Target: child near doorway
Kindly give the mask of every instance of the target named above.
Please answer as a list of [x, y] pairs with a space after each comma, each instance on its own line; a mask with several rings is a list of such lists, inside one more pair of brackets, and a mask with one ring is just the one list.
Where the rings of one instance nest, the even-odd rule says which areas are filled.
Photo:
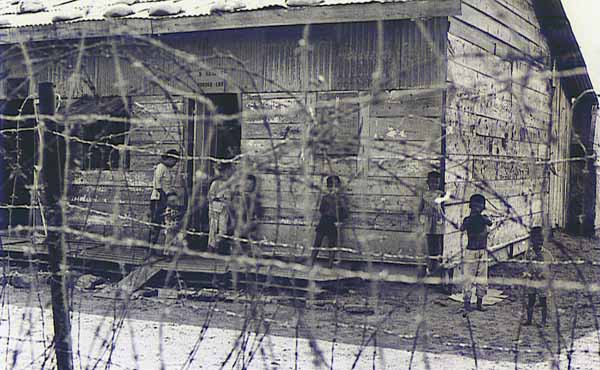
[[338, 243], [339, 230], [341, 223], [347, 219], [348, 215], [348, 210], [344, 196], [340, 193], [341, 184], [341, 180], [339, 176], [335, 175], [327, 176], [326, 182], [327, 188], [327, 193], [322, 196], [320, 200], [319, 212], [321, 216], [319, 223], [316, 228], [316, 234], [309, 264], [314, 265], [318, 254], [324, 239], [327, 237], [330, 249], [329, 254], [328, 267], [332, 268], [335, 255], [335, 249]]
[[178, 151], [174, 149], [171, 149], [161, 155], [159, 163], [155, 166], [152, 187], [153, 187], [150, 199], [150, 205], [151, 223], [149, 235], [149, 244], [157, 244], [164, 222], [164, 215], [167, 204], [167, 197], [166, 195], [171, 184], [171, 177], [170, 170], [178, 163], [180, 155]]
[[241, 240], [239, 244], [243, 253], [254, 256], [260, 251], [253, 242], [256, 236], [256, 232], [258, 228], [258, 221], [263, 215], [263, 210], [257, 186], [257, 178], [252, 174], [247, 174], [240, 185], [241, 191], [236, 191], [233, 197], [230, 217], [233, 218], [235, 233]]
[[427, 180], [428, 189], [422, 194], [419, 207], [419, 220], [423, 227], [423, 230], [426, 235], [428, 256], [427, 265], [427, 274], [431, 276], [442, 277], [441, 265], [442, 243], [444, 232], [444, 213], [441, 200], [445, 194], [440, 188], [440, 173], [436, 171], [432, 171], [428, 173]]
[[209, 230], [208, 241], [208, 251], [226, 254], [228, 248], [229, 240], [223, 239], [222, 236], [227, 234], [230, 228], [229, 214], [228, 209], [230, 205], [232, 195], [231, 186], [228, 182], [232, 170], [229, 164], [219, 163], [215, 168], [215, 176], [209, 188], [208, 195]]

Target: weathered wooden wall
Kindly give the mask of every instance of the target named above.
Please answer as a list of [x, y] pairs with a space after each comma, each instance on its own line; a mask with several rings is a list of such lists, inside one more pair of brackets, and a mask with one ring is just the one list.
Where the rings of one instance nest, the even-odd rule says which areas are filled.
[[[447, 101], [446, 186], [456, 200], [447, 207], [447, 216], [456, 228], [468, 213], [468, 199], [475, 192], [484, 193], [489, 200], [487, 212], [503, 224], [490, 235], [489, 247], [498, 248], [523, 240], [528, 234], [528, 227], [542, 223], [542, 209], [550, 207], [551, 225], [564, 226], [564, 196], [568, 165], [561, 161], [568, 156], [568, 135], [570, 124], [564, 95], [558, 87], [554, 103], [560, 106], [553, 108], [553, 90], [550, 82], [552, 69], [547, 42], [542, 34], [531, 0], [463, 0], [462, 16], [452, 17], [450, 23], [448, 80], [450, 84]], [[445, 238], [445, 256], [454, 263], [467, 239], [457, 229], [450, 227]], [[540, 165], [549, 155], [561, 164], [554, 166], [558, 176], [548, 175]], [[516, 244], [509, 254], [518, 254], [526, 244], [521, 242]], [[548, 132], [552, 121], [552, 136]]]
[[[97, 170], [75, 171], [72, 178], [70, 218], [68, 218], [69, 226], [92, 233], [108, 236], [136, 238], [146, 240], [148, 236], [148, 222], [150, 222], [149, 201], [152, 187], [153, 168], [158, 162], [160, 154], [169, 149], [176, 149], [182, 152], [183, 136], [186, 121], [183, 109], [183, 99], [175, 97], [170, 102], [159, 96], [132, 97], [130, 110], [132, 122], [128, 137], [130, 162], [129, 168], [124, 170]], [[176, 177], [172, 187], [183, 199], [184, 171], [186, 166], [180, 163], [172, 170]]]
[[[392, 260], [411, 260], [415, 253], [416, 212], [419, 191], [425, 186], [426, 172], [440, 166], [444, 86], [446, 78], [447, 18], [422, 21], [390, 21], [383, 24], [381, 92], [373, 96], [371, 90], [378, 54], [378, 32], [376, 23], [324, 25], [310, 27], [308, 48], [302, 48], [303, 27], [283, 27], [259, 29], [204, 32], [162, 38], [160, 43], [130, 39], [90, 41], [82, 60], [82, 73], [76, 74], [78, 54], [74, 44], [28, 46], [31, 55], [35, 55], [33, 69], [36, 80], [53, 80], [60, 95], [77, 97], [87, 94], [130, 97], [133, 118], [146, 120], [144, 125], [134, 124], [130, 139], [131, 168], [126, 171], [76, 173], [74, 181], [74, 205], [110, 213], [116, 209], [121, 216], [118, 222], [94, 212], [79, 211], [70, 222], [104, 234], [115, 233], [115, 227], [127, 236], [146, 237], [148, 228], [133, 219], [148, 221], [148, 203], [152, 170], [160, 152], [183, 144], [180, 130], [186, 121], [182, 113], [183, 95], [198, 94], [199, 73], [208, 67], [222, 69], [228, 78], [224, 91], [242, 94], [242, 151], [252, 159], [266, 211], [260, 227], [260, 236], [276, 243], [311, 246], [317, 220], [317, 199], [325, 175], [334, 172], [342, 177], [350, 202], [350, 220], [341, 232], [343, 245], [354, 250], [347, 258], [364, 259], [373, 254]], [[344, 157], [338, 152], [330, 164], [325, 162], [323, 155], [302, 149], [311, 129], [311, 121], [337, 108], [339, 115], [333, 141], [336, 148], [343, 142], [351, 142]], [[29, 76], [18, 53], [9, 69], [12, 76]], [[302, 253], [302, 249], [281, 247], [276, 253]], [[199, 59], [191, 60], [177, 54], [184, 50]], [[264, 127], [265, 119], [271, 127], [272, 138]], [[273, 171], [276, 154], [279, 173]], [[281, 148], [274, 152], [270, 150], [271, 143]]]
[[[444, 19], [420, 23], [405, 21], [385, 24], [385, 36], [383, 86], [386, 90], [376, 102], [372, 102], [369, 87], [377, 58], [375, 25], [336, 26], [336, 31], [318, 27], [311, 30], [312, 51], [308, 56], [309, 64], [320, 62], [304, 71], [301, 61], [294, 76], [310, 75], [309, 80], [314, 81], [320, 74], [322, 83], [304, 92], [298, 81], [286, 83], [301, 91], [291, 93], [244, 94], [242, 98], [244, 119], [242, 145], [244, 153], [267, 153], [259, 167], [261, 192], [265, 208], [265, 216], [260, 229], [261, 237], [289, 245], [275, 249], [278, 254], [299, 254], [303, 247], [312, 245], [318, 214], [316, 209], [319, 196], [324, 188], [324, 176], [332, 173], [341, 175], [350, 201], [350, 219], [342, 229], [341, 244], [355, 251], [344, 255], [348, 259], [400, 260], [412, 262], [417, 250], [416, 238], [418, 196], [427, 172], [441, 163], [441, 126], [445, 56], [445, 36], [447, 27]], [[326, 161], [323, 156], [312, 152], [304, 145], [311, 115], [319, 121], [321, 111], [336, 106], [340, 116], [334, 142], [328, 148], [329, 152], [340, 143], [353, 143], [349, 152]], [[272, 132], [271, 137], [263, 124], [266, 115]], [[274, 152], [269, 149], [272, 144], [282, 149]], [[289, 60], [289, 56], [276, 59]], [[277, 48], [279, 54], [285, 48]]]

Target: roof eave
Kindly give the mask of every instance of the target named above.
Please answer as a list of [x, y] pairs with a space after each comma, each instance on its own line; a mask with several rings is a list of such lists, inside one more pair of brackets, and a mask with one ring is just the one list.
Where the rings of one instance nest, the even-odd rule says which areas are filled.
[[0, 29], [0, 45], [14, 44], [26, 42], [36, 42], [125, 35], [158, 35], [201, 31], [294, 25], [356, 22], [443, 17], [460, 14], [461, 0], [419, 0], [417, 1], [358, 4], [293, 8], [275, 8], [251, 11], [227, 13], [219, 15], [159, 18], [126, 18], [106, 20], [88, 20], [45, 25]]
[[[579, 70], [583, 72], [574, 74], [566, 73], [567, 77], [563, 77], [567, 82], [568, 89], [567, 93], [573, 97], [577, 96], [589, 90], [594, 90], [591, 79], [587, 71], [587, 66], [576, 38], [563, 6], [560, 0], [538, 0], [533, 3], [544, 34], [548, 40], [552, 56], [556, 59], [559, 71], [568, 71]], [[595, 92], [594, 97], [596, 103], [598, 102]]]

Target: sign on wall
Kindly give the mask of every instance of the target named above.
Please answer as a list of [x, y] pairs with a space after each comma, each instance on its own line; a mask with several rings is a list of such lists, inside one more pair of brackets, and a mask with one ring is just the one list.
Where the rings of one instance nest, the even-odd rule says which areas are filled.
[[224, 93], [227, 89], [227, 79], [222, 70], [202, 70], [197, 73], [197, 84], [200, 89], [205, 93]]

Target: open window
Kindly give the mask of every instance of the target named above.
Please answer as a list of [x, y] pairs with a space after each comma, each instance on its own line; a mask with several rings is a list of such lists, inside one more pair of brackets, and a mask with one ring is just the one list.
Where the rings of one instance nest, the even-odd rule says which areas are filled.
[[65, 115], [67, 120], [77, 124], [77, 135], [80, 139], [78, 144], [77, 155], [81, 162], [81, 170], [112, 170], [122, 168], [129, 168], [129, 151], [119, 151], [120, 146], [126, 143], [130, 127], [128, 108], [121, 97], [99, 98], [84, 97], [64, 107], [60, 113]]

